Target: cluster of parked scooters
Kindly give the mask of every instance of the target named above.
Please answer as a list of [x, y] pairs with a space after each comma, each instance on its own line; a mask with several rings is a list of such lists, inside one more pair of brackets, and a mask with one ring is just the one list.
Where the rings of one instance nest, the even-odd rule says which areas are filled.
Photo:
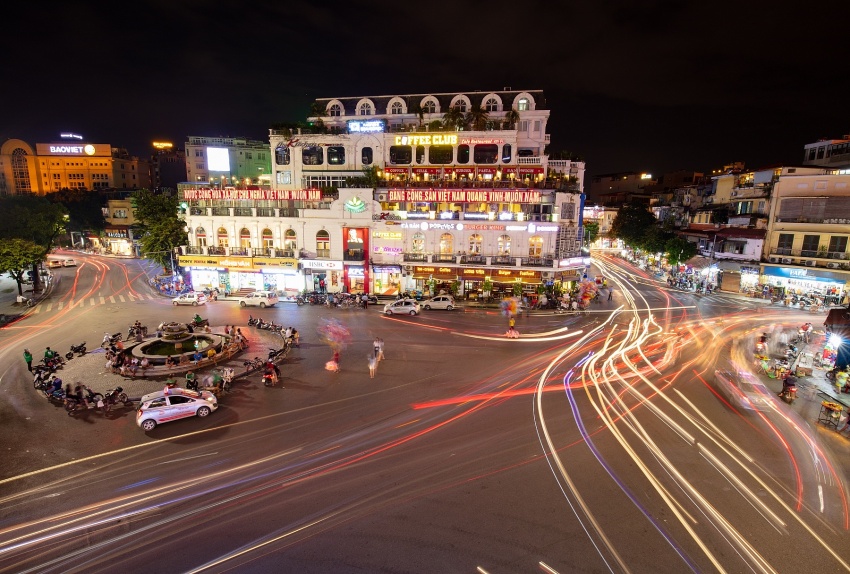
[[120, 386], [109, 390], [104, 394], [94, 392], [79, 382], [73, 389], [70, 383], [65, 384], [56, 372], [65, 363], [58, 355], [50, 359], [43, 359], [41, 364], [33, 366], [33, 385], [35, 389], [43, 393], [47, 400], [56, 404], [62, 404], [69, 416], [91, 409], [95, 409], [105, 415], [117, 406], [133, 407], [132, 402]]

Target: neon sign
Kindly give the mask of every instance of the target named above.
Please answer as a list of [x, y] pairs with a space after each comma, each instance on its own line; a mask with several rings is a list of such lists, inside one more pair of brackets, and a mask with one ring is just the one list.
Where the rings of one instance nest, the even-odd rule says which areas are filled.
[[348, 131], [351, 133], [370, 133], [383, 132], [385, 128], [384, 120], [367, 120], [363, 121], [359, 120], [352, 120], [347, 122]]
[[456, 145], [458, 138], [457, 134], [429, 134], [423, 135], [413, 134], [411, 135], [401, 135], [395, 137], [395, 145]]

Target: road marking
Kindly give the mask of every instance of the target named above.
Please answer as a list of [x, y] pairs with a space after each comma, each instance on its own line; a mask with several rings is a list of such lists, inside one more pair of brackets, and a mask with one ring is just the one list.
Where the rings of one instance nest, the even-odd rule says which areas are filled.
[[90, 300], [90, 306], [94, 306], [95, 305], [95, 301], [94, 297], [91, 297]]
[[52, 307], [52, 305], [54, 304], [50, 303], [47, 305], [47, 309], [46, 307], [45, 312], [47, 312], [51, 311]]
[[123, 295], [119, 295], [120, 302], [125, 303], [126, 301]]
[[215, 455], [219, 453], [214, 452], [213, 453], [209, 453], [177, 459], [163, 462], [159, 463], [159, 465], [169, 464], [202, 457]]
[[104, 304], [105, 302], [105, 301], [104, 297], [100, 296], [99, 298], [100, 300], [100, 304]]
[[109, 299], [111, 303], [116, 303], [114, 296], [110, 296]]
[[823, 513], [824, 511], [823, 486], [820, 483], [818, 486], [818, 491], [820, 507], [820, 512]]
[[64, 305], [64, 303], [60, 301], [58, 304], [57, 310], [61, 311]]

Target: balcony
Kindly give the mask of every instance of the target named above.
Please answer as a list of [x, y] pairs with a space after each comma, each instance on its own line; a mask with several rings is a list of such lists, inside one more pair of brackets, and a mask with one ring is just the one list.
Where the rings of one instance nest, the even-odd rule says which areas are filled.
[[770, 250], [768, 259], [772, 263], [781, 263], [811, 266], [824, 267], [835, 269], [841, 268], [846, 269], [850, 268], [850, 253], [845, 252], [817, 251], [776, 247]]
[[212, 216], [227, 217], [231, 217], [231, 212], [229, 207], [211, 207]]
[[415, 262], [428, 263], [428, 255], [424, 253], [418, 252], [412, 253], [403, 253], [403, 260], [406, 262]]
[[359, 262], [363, 262], [366, 258], [366, 254], [362, 251], [356, 251], [352, 252], [346, 251], [343, 254], [343, 261]]
[[275, 209], [267, 207], [257, 207], [257, 217], [275, 217]]
[[526, 258], [522, 258], [520, 265], [526, 267], [554, 267], [554, 259], [550, 257], [528, 257]]
[[234, 210], [234, 216], [239, 217], [253, 217], [252, 208], [240, 207], [235, 207]]
[[226, 255], [226, 248], [222, 246], [212, 246], [207, 248], [208, 250], [208, 254], [211, 255]]
[[836, 218], [820, 218], [802, 215], [795, 218], [790, 218], [776, 217], [775, 220], [778, 223], [804, 223], [827, 224], [840, 224], [845, 225], [850, 224], [850, 219]]
[[530, 156], [528, 157], [517, 157], [516, 160], [517, 165], [524, 165], [543, 166], [543, 156]]
[[188, 246], [184, 248], [185, 254], [192, 255], [206, 255], [206, 247], [200, 246]]

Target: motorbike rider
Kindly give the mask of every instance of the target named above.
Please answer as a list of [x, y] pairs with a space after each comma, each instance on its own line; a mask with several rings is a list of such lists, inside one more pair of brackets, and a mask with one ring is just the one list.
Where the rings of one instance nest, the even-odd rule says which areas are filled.
[[57, 353], [54, 351], [48, 346], [45, 350], [44, 353], [44, 359], [50, 360], [56, 357]]
[[59, 377], [55, 377], [52, 381], [52, 388], [48, 390], [48, 394], [55, 395], [61, 390], [63, 382]]
[[272, 360], [268, 360], [265, 365], [264, 370], [264, 377], [271, 377], [273, 385], [276, 385], [279, 379], [280, 370], [276, 364]]
[[796, 387], [797, 379], [794, 375], [789, 375], [783, 379], [783, 387], [778, 396], [783, 397], [790, 391], [791, 387]]
[[196, 313], [193, 319], [193, 322], [197, 324], [199, 324], [203, 322], [203, 320], [199, 314], [197, 313]]
[[190, 369], [185, 376], [186, 382], [185, 384], [186, 388], [193, 390], [197, 390], [197, 380], [195, 374]]

